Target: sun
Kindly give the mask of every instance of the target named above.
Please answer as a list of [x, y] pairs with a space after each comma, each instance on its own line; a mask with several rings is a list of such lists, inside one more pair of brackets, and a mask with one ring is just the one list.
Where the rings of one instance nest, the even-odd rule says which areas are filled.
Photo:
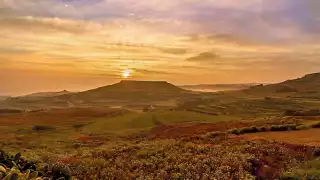
[[125, 78], [129, 78], [132, 74], [133, 70], [131, 69], [126, 69], [122, 71], [122, 77]]

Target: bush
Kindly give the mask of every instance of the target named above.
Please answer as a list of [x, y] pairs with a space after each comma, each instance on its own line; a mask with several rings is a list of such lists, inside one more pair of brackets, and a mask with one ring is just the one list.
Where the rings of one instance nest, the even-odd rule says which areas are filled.
[[315, 128], [320, 128], [320, 121], [310, 124], [310, 127]]
[[310, 124], [306, 124], [297, 126], [297, 128], [295, 129], [300, 130], [301, 130], [313, 128], [320, 128], [320, 121], [316, 122], [314, 122]]
[[0, 114], [5, 113], [3, 114], [15, 113], [19, 113], [23, 112], [23, 111], [16, 109], [0, 109]]
[[258, 128], [259, 132], [265, 132], [269, 131], [269, 128], [267, 127], [260, 127]]
[[296, 130], [303, 130], [308, 129], [311, 127], [308, 125], [300, 125], [296, 127]]
[[260, 131], [259, 130], [257, 127], [245, 127], [247, 128], [243, 128], [239, 130], [240, 134], [252, 133], [256, 133]]
[[208, 138], [216, 138], [217, 137], [226, 135], [226, 133], [218, 131], [214, 131], [216, 132], [209, 132], [205, 134], [205, 137]]
[[265, 97], [264, 100], [268, 101], [272, 101], [274, 99], [271, 97]]
[[286, 125], [275, 125], [271, 126], [270, 130], [273, 131], [287, 131], [296, 130], [298, 125], [292, 124], [288, 124]]
[[313, 109], [309, 110], [303, 110], [299, 111], [293, 110], [286, 110], [284, 113], [285, 116], [320, 116], [320, 110], [318, 109]]
[[227, 132], [230, 134], [240, 135], [241, 134], [239, 129], [232, 129]]
[[233, 129], [228, 131], [228, 133], [237, 135], [251, 133], [255, 133], [260, 132], [259, 128], [252, 126], [254, 127], [247, 127], [239, 129]]
[[39, 132], [40, 131], [48, 131], [56, 129], [55, 128], [51, 126], [43, 125], [34, 125], [32, 128], [32, 130]]

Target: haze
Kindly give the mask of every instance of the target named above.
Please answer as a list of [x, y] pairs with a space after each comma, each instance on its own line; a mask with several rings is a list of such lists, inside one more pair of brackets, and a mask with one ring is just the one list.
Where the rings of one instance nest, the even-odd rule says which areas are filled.
[[319, 36], [320, 28], [320, 4], [318, 0], [176, 0], [151, 0], [147, 1], [139, 0], [1, 0], [0, 5], [0, 94], [20, 94], [39, 91], [68, 90], [82, 90], [117, 82], [122, 79], [147, 80], [164, 80], [177, 84], [241, 83], [262, 82], [276, 82], [297, 77], [320, 70], [320, 40]]

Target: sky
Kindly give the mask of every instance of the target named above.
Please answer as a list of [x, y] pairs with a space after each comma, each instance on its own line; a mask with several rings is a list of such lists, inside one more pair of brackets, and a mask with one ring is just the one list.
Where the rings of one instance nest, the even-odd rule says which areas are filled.
[[272, 82], [277, 82], [302, 76], [306, 73], [320, 72], [320, 0], [147, 0], [0, 0], [0, 95], [10, 95], [21, 94], [39, 91], [56, 91], [65, 89], [75, 91], [84, 90], [117, 82], [123, 79], [142, 80], [165, 80], [175, 84], [190, 84]]

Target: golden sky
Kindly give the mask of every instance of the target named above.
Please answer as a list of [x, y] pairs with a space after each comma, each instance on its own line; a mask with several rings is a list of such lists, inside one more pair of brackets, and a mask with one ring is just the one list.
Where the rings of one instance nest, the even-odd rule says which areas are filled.
[[308, 73], [320, 71], [320, 4], [318, 0], [176, 0], [32, 0], [0, 0], [0, 94], [22, 94], [36, 91], [77, 90], [82, 90], [117, 82], [124, 78], [139, 80], [164, 80], [177, 84], [230, 83], [269, 82], [276, 82], [290, 78], [298, 77]]

